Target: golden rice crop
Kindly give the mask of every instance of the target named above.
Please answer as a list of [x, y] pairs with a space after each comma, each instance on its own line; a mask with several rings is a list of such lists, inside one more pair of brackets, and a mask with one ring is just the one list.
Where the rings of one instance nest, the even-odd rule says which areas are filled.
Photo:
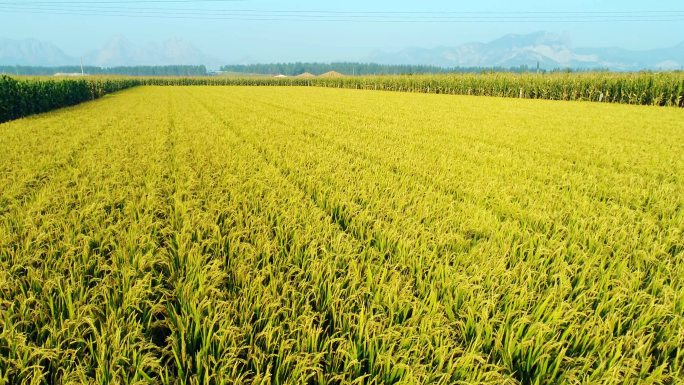
[[0, 383], [187, 384], [472, 384], [675, 384], [684, 377], [684, 130], [684, 110], [640, 106], [294, 87], [138, 87], [85, 104], [0, 125], [0, 347]]
[[175, 86], [194, 85], [229, 86], [308, 86], [461, 95], [491, 96], [521, 98], [582, 101], [644, 105], [684, 107], [684, 71], [669, 72], [617, 73], [601, 73], [553, 74], [547, 75], [502, 73], [433, 75], [291, 78], [251, 77], [241, 78], [219, 77], [142, 77], [96, 76], [77, 80], [46, 77], [22, 77], [20, 81], [5, 75], [0, 76], [0, 123], [33, 114], [73, 105], [124, 89], [141, 85]]

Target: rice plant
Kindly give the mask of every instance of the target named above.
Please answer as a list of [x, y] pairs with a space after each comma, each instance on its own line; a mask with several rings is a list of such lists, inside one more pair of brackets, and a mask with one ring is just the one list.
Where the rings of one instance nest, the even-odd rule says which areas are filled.
[[361, 91], [315, 87], [136, 87], [93, 102], [0, 125], [0, 344], [0, 384], [553, 384], [676, 384], [684, 380], [684, 213], [683, 110], [614, 104]]
[[96, 76], [78, 80], [41, 77], [15, 79], [6, 75], [0, 76], [0, 123], [34, 114], [74, 105], [82, 102], [99, 98], [107, 94], [128, 88], [143, 85], [172, 86], [202, 85], [219, 86], [311, 86], [427, 93], [507, 97], [558, 100], [587, 101], [625, 104], [684, 107], [684, 71], [669, 72], [617, 73], [578, 73], [574, 74], [556, 73], [547, 75], [502, 73], [433, 75], [294, 78], [251, 77], [239, 78], [213, 77], [118, 77]]

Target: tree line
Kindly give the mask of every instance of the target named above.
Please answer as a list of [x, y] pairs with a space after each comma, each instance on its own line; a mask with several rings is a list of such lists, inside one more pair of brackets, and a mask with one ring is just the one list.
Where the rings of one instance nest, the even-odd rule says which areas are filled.
[[[204, 65], [195, 66], [193, 65], [169, 65], [167, 66], [123, 66], [109, 67], [83, 66], [83, 73], [90, 75], [111, 75], [134, 76], [207, 76], [207, 71]], [[50, 76], [59, 73], [81, 73], [81, 66], [60, 66], [54, 67], [32, 66], [0, 66], [0, 72], [6, 74], [34, 76]]]
[[317, 76], [330, 71], [335, 71], [347, 75], [377, 75], [386, 74], [391, 75], [414, 74], [457, 73], [507, 72], [519, 73], [536, 72], [536, 68], [523, 65], [515, 67], [454, 67], [450, 68], [427, 65], [387, 65], [371, 63], [338, 62], [332, 63], [307, 63], [298, 62], [292, 63], [253, 64], [245, 65], [226, 65], [221, 67], [221, 71], [263, 74], [281, 74], [289, 76], [296, 76], [306, 72]]

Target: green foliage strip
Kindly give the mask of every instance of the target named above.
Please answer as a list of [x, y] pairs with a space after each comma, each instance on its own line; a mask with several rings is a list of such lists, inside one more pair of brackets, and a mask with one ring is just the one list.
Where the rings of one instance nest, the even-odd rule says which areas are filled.
[[90, 100], [96, 99], [113, 92], [139, 85], [142, 83], [133, 79], [100, 78], [96, 79], [60, 80], [37, 80], [19, 81], [3, 74], [0, 78], [0, 123], [34, 114], [74, 105]]

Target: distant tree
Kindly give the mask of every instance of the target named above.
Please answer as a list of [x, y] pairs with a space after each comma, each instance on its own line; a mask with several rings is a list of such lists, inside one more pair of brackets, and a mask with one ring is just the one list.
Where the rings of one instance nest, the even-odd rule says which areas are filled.
[[347, 75], [399, 74], [416, 74], [465, 73], [500, 72], [509, 72], [520, 73], [537, 71], [526, 65], [515, 67], [455, 67], [449, 68], [425, 65], [384, 65], [372, 63], [339, 62], [327, 63], [307, 63], [297, 62], [295, 63], [282, 63], [239, 65], [226, 65], [221, 68], [222, 71], [244, 73], [275, 74], [279, 73], [289, 76], [294, 76], [307, 72], [318, 75], [331, 71], [335, 71]]

